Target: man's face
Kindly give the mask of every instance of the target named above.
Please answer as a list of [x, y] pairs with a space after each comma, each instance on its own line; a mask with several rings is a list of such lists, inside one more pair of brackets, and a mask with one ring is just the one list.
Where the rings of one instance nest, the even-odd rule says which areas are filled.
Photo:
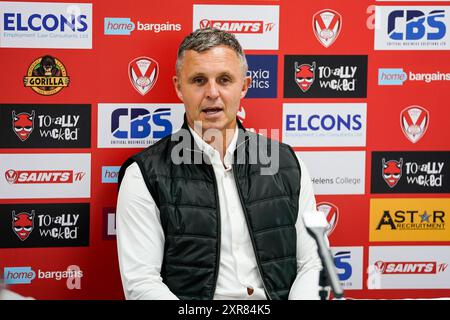
[[203, 52], [197, 52], [193, 50], [186, 50], [184, 56], [179, 74], [173, 78], [177, 95], [183, 102], [185, 106], [187, 120], [189, 125], [194, 129], [194, 122], [201, 121], [203, 131], [210, 129], [217, 129], [223, 132], [227, 129], [234, 129], [236, 125], [236, 115], [240, 106], [240, 101], [246, 94], [250, 81], [250, 77], [245, 77], [241, 62], [237, 54], [230, 48], [226, 46], [218, 46]]

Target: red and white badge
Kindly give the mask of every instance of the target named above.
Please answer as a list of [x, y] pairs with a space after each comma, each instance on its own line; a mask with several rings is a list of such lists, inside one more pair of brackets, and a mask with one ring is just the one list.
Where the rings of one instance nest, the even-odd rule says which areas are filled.
[[329, 237], [334, 230], [337, 224], [339, 215], [339, 211], [337, 206], [331, 203], [327, 202], [321, 202], [317, 204], [317, 210], [323, 213], [325, 216], [327, 220], [329, 225], [326, 231], [326, 235]]
[[401, 128], [406, 137], [413, 143], [417, 142], [422, 138], [426, 131], [428, 127], [429, 121], [429, 112], [425, 108], [415, 105], [402, 109], [400, 116]]
[[341, 15], [337, 12], [333, 10], [329, 9], [324, 9], [314, 14], [313, 19], [313, 30], [316, 37], [323, 46], [328, 47], [336, 40], [340, 32], [342, 25], [342, 19]]
[[156, 82], [158, 77], [159, 71], [159, 67], [158, 63], [154, 59], [147, 57], [138, 57], [131, 61], [128, 66], [129, 76], [131, 83], [136, 90], [143, 96], [149, 92], [152, 88]]
[[17, 181], [18, 177], [18, 173], [14, 170], [10, 169], [5, 172], [5, 177], [8, 182], [8, 183], [13, 184]]

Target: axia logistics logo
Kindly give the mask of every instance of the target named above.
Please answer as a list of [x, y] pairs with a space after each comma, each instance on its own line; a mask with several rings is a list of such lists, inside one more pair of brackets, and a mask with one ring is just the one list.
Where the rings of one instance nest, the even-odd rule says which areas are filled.
[[182, 30], [182, 27], [180, 23], [174, 23], [167, 21], [164, 23], [142, 22], [138, 20], [134, 23], [130, 18], [124, 18], [104, 17], [104, 35], [125, 35], [129, 36], [134, 31], [141, 31], [152, 32], [157, 34], [163, 32], [178, 32]]
[[376, 6], [376, 14], [377, 20], [375, 28], [375, 50], [448, 50], [450, 46], [448, 30], [447, 30], [450, 23], [450, 6], [408, 6], [404, 7], [396, 6]]
[[313, 27], [313, 31], [318, 41], [326, 48], [330, 46], [335, 42], [339, 35], [342, 28], [342, 17], [337, 11], [330, 9], [324, 9], [314, 14], [312, 20]]
[[69, 265], [66, 270], [49, 271], [38, 269], [37, 272], [33, 270], [31, 266], [19, 267], [5, 267], [3, 270], [3, 275], [4, 283], [8, 285], [25, 284], [30, 284], [34, 281], [39, 280], [54, 280], [58, 281], [62, 280], [66, 280], [66, 285], [69, 290], [76, 289], [81, 289], [81, 279], [84, 275], [82, 271], [79, 266], [75, 265]]
[[450, 200], [442, 198], [436, 199], [430, 199], [371, 199], [370, 208], [370, 241], [450, 241], [450, 234], [447, 222], [450, 211]]
[[57, 48], [88, 49], [92, 49], [92, 4], [86, 3], [28, 2], [0, 2], [0, 10], [1, 14], [0, 21], [0, 47], [19, 48]]
[[367, 56], [352, 55], [326, 56], [285, 55], [284, 98], [303, 98], [320, 97], [327, 98], [336, 97], [340, 98], [349, 97], [366, 97], [367, 85]]
[[193, 20], [193, 30], [200, 28], [215, 28], [236, 34], [237, 37], [244, 49], [278, 50], [279, 18], [279, 6], [261, 5], [194, 5]]
[[69, 78], [65, 67], [60, 60], [50, 55], [46, 55], [35, 60], [30, 66], [24, 79], [24, 87], [31, 87], [32, 90], [41, 95], [47, 96], [56, 94], [69, 85]]
[[251, 77], [251, 83], [248, 91], [245, 98], [276, 98], [277, 94], [277, 73], [278, 57], [275, 55], [246, 55], [248, 66], [247, 76]]
[[0, 205], [0, 211], [4, 213], [0, 218], [0, 247], [5, 248], [57, 247], [62, 247], [89, 246], [89, 225], [90, 207], [88, 203], [78, 203], [74, 204], [66, 203], [61, 205], [55, 204], [28, 204]]
[[0, 106], [0, 135], [4, 138], [0, 143], [0, 147], [9, 148], [82, 148], [90, 147], [91, 115], [91, 105], [53, 105], [55, 104], [43, 105], [22, 104], [12, 105], [6, 104]]
[[437, 71], [432, 73], [420, 73], [409, 71], [408, 73], [403, 70], [403, 68], [379, 68], [378, 71], [378, 85], [403, 85], [405, 81], [416, 82], [424, 82], [428, 84], [433, 82], [442, 81], [450, 81], [450, 73]]
[[99, 104], [98, 131], [98, 147], [109, 147], [130, 148], [150, 145], [181, 128], [183, 120], [184, 109], [183, 104]]
[[450, 193], [450, 180], [448, 176], [450, 160], [450, 152], [446, 151], [412, 152], [381, 152], [372, 152], [372, 185], [371, 189], [372, 193]]

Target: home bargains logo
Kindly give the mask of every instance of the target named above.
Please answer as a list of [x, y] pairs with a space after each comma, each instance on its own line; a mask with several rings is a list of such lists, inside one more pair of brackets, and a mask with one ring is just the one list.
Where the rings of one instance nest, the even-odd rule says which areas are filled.
[[17, 104], [13, 105], [7, 104], [5, 105], [0, 105], [0, 135], [4, 138], [0, 142], [0, 146], [4, 148], [89, 148], [91, 144], [91, 105], [70, 105], [47, 104], [43, 105], [37, 104]]
[[337, 98], [356, 97], [361, 98], [366, 97], [367, 85], [367, 55], [362, 55], [346, 56], [342, 55], [336, 56], [286, 55], [284, 65], [284, 98]]
[[194, 5], [193, 18], [193, 30], [200, 28], [215, 28], [234, 33], [240, 42], [244, 49], [278, 50], [279, 20], [279, 6], [237, 5]]
[[1, 14], [0, 19], [0, 47], [17, 48], [57, 48], [88, 49], [92, 49], [92, 4], [86, 3], [64, 3], [42, 2], [2, 2], [0, 4], [0, 10]]
[[62, 204], [4, 204], [0, 205], [0, 248], [21, 248], [44, 247], [66, 247], [89, 246], [90, 205], [87, 203], [66, 203]]
[[23, 80], [25, 87], [31, 87], [32, 90], [41, 95], [47, 96], [56, 94], [69, 85], [69, 78], [65, 67], [60, 60], [50, 55], [46, 55], [35, 60], [29, 67], [26, 75]]
[[424, 152], [420, 151], [402, 152], [380, 152], [372, 152], [372, 166], [371, 193], [450, 193], [450, 178], [448, 173], [450, 172], [450, 152], [446, 151], [432, 151]]
[[132, 22], [130, 18], [120, 18], [104, 17], [104, 35], [125, 35], [129, 36], [135, 30], [139, 31], [152, 32], [157, 34], [161, 32], [179, 32], [182, 28], [181, 24], [168, 21], [165, 23], [160, 23], [136, 21], [136, 23]]
[[376, 6], [375, 13], [376, 18], [375, 31], [375, 50], [450, 50], [450, 37], [449, 33], [450, 17], [450, 6]]
[[450, 81], [450, 73], [446, 72], [436, 71], [431, 73], [429, 72], [425, 73], [421, 72], [414, 72], [412, 71], [406, 72], [401, 68], [378, 68], [378, 85], [403, 85], [406, 81], [413, 82], [417, 82], [431, 84], [429, 83], [435, 82]]
[[3, 177], [0, 181], [0, 199], [39, 198], [86, 198], [90, 197], [90, 154], [0, 154], [0, 173]]
[[370, 206], [370, 241], [450, 241], [450, 230], [447, 222], [450, 212], [450, 200], [445, 198], [427, 199], [419, 198], [421, 199], [399, 199], [371, 199]]

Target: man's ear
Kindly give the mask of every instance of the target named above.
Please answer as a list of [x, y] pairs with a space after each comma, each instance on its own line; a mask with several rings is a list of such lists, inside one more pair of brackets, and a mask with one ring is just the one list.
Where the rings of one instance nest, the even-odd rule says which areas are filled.
[[183, 100], [183, 96], [181, 90], [181, 85], [180, 80], [177, 76], [173, 76], [172, 80], [173, 80], [174, 87], [177, 95], [182, 102]]
[[251, 83], [251, 77], [249, 76], [245, 76], [247, 77], [244, 77], [243, 85], [241, 93], [241, 99], [244, 98], [248, 90]]

